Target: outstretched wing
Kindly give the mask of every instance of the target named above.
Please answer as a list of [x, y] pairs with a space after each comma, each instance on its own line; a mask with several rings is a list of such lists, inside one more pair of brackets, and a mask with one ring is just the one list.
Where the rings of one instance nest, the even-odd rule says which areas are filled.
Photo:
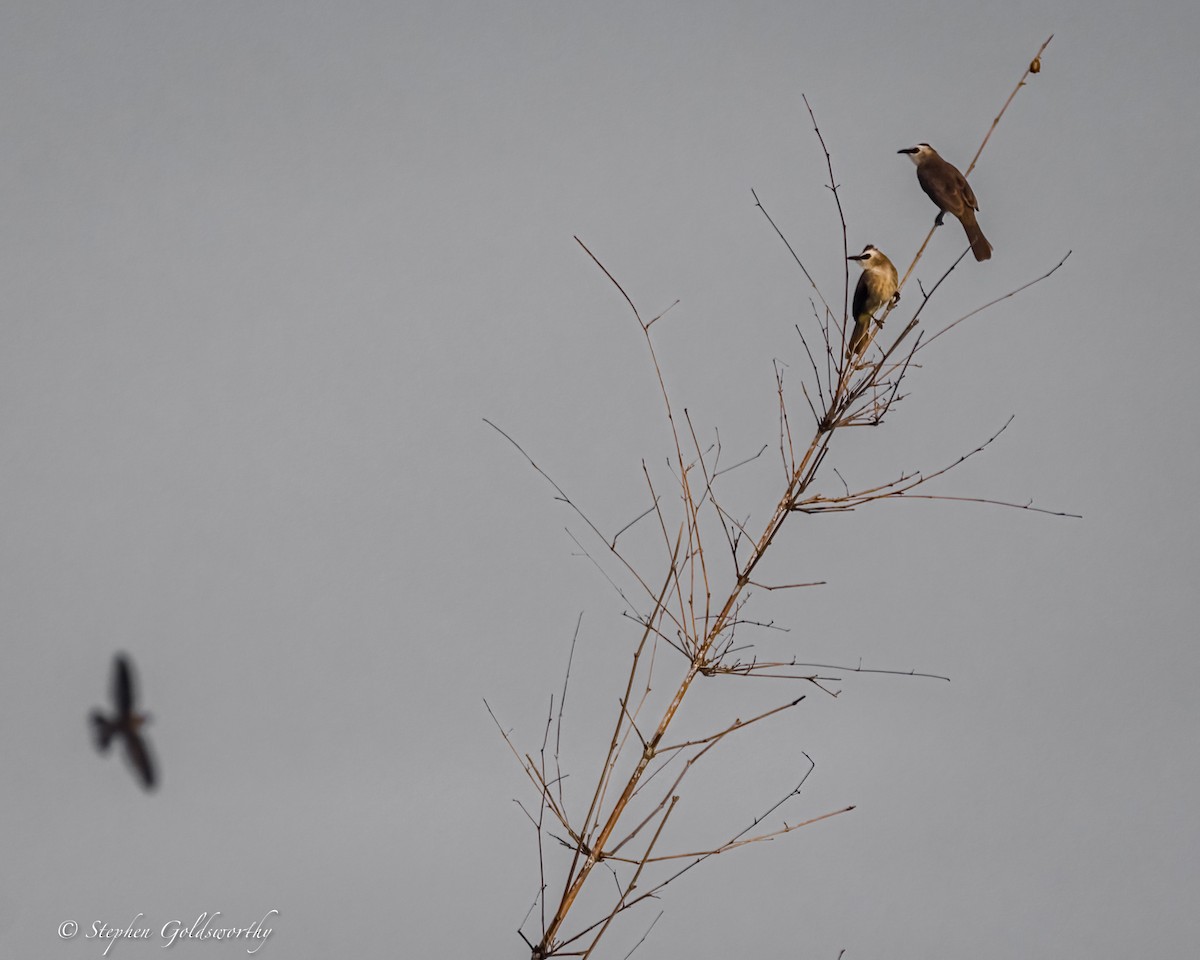
[[94, 741], [98, 750], [105, 752], [108, 748], [116, 726], [108, 720], [105, 716], [98, 711], [93, 711], [90, 717]]
[[129, 762], [145, 789], [149, 790], [153, 789], [156, 783], [155, 768], [146, 742], [135, 730], [125, 734], [126, 755]]
[[134, 684], [131, 665], [129, 661], [124, 655], [118, 654], [114, 660], [113, 691], [114, 704], [119, 716], [128, 716], [132, 711], [135, 698]]

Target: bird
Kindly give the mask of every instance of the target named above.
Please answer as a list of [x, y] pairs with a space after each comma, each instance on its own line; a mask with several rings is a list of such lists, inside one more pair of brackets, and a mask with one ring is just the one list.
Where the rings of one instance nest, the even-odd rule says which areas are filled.
[[899, 302], [898, 275], [895, 267], [886, 255], [869, 243], [864, 248], [861, 254], [848, 257], [848, 261], [857, 261], [863, 271], [857, 282], [852, 303], [852, 311], [855, 321], [854, 329], [847, 346], [847, 359], [851, 360], [864, 349], [867, 343], [871, 320], [876, 311], [888, 304]]
[[950, 213], [960, 220], [977, 261], [989, 260], [992, 254], [992, 247], [980, 229], [975, 214], [979, 207], [974, 192], [963, 174], [952, 164], [942, 158], [930, 144], [922, 142], [916, 146], [899, 150], [898, 153], [907, 154], [917, 167], [917, 178], [923, 190], [938, 207], [940, 211], [935, 222], [937, 226], [942, 224], [945, 213]]
[[117, 654], [113, 660], [112, 697], [115, 712], [112, 717], [107, 717], [98, 710], [92, 712], [90, 719], [97, 748], [102, 752], [106, 752], [113, 738], [118, 737], [124, 741], [125, 754], [142, 787], [148, 791], [154, 789], [156, 784], [156, 771], [146, 741], [141, 731], [142, 726], [150, 720], [149, 715], [136, 713], [134, 707], [136, 696], [132, 665], [129, 659], [123, 654]]

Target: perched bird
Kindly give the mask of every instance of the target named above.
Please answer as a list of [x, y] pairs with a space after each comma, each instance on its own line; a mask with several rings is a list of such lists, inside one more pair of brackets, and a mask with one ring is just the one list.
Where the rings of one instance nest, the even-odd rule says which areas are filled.
[[852, 311], [855, 321], [854, 329], [847, 346], [847, 359], [852, 359], [866, 347], [871, 322], [876, 311], [888, 304], [899, 302], [898, 277], [896, 269], [889, 259], [873, 245], [868, 244], [859, 255], [851, 256], [846, 259], [858, 262], [863, 271], [857, 283], [852, 302]]
[[946, 213], [950, 213], [960, 220], [977, 261], [990, 260], [992, 248], [980, 229], [975, 214], [979, 207], [972, 189], [963, 174], [953, 165], [944, 159], [927, 143], [921, 143], [914, 147], [899, 150], [898, 153], [907, 154], [917, 167], [917, 178], [923, 190], [938, 207], [940, 211], [935, 223], [940, 226]]
[[136, 713], [134, 709], [136, 697], [131, 662], [123, 655], [119, 654], [114, 657], [112, 688], [112, 696], [115, 713], [110, 719], [98, 711], [93, 711], [90, 718], [97, 747], [102, 752], [106, 752], [112, 739], [119, 736], [124, 742], [125, 755], [144, 788], [150, 790], [154, 788], [156, 780], [155, 769], [145, 740], [139, 729], [150, 719], [149, 715]]

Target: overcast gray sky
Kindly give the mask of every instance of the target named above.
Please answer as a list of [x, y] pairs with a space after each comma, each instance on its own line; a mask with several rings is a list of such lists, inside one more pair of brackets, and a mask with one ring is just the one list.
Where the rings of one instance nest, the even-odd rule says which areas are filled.
[[[571, 239], [581, 236], [649, 316], [682, 301], [655, 330], [674, 401], [737, 460], [776, 438], [773, 359], [804, 370], [794, 324], [808, 321], [810, 289], [750, 197], [754, 188], [828, 294], [841, 300], [841, 236], [801, 93], [813, 104], [835, 162], [853, 249], [872, 242], [906, 265], [935, 213], [899, 148], [924, 140], [965, 166], [1037, 45], [1054, 32], [1041, 74], [1015, 99], [972, 177], [995, 258], [956, 270], [925, 319], [930, 330], [1072, 258], [1053, 278], [962, 325], [930, 350], [886, 426], [840, 440], [830, 463], [857, 486], [952, 462], [1016, 416], [1004, 436], [935, 489], [1082, 513], [1082, 521], [958, 503], [900, 503], [789, 524], [770, 561], [776, 580], [828, 580], [818, 591], [761, 596], [763, 614], [791, 632], [763, 634], [764, 649], [806, 660], [948, 674], [945, 681], [846, 674], [839, 699], [817, 697], [729, 748], [683, 797], [677, 843], [730, 833], [797, 779], [804, 751], [818, 764], [792, 820], [857, 803], [855, 812], [702, 866], [615, 932], [604, 956], [621, 957], [664, 907], [641, 956], [846, 958], [1186, 956], [1200, 939], [1197, 587], [1197, 329], [1189, 287], [1200, 199], [1195, 2], [824, 3], [78, 2], [11, 0], [0, 11], [0, 292], [0, 619], [5, 645], [0, 740], [8, 828], [0, 842], [0, 954], [17, 957], [99, 958], [92, 922], [153, 927], [155, 940], [115, 944], [109, 957], [153, 957], [162, 925], [214, 912], [239, 927], [278, 911], [260, 957], [528, 956], [515, 934], [539, 881], [533, 835], [512, 798], [534, 799], [482, 706], [485, 696], [522, 748], [535, 749], [581, 611], [565, 763], [580, 784], [599, 760], [618, 690], [611, 682], [637, 636], [620, 600], [566, 534], [587, 532], [483, 417], [505, 428], [608, 531], [645, 509], [642, 459], [664, 480], [670, 440], [641, 338], [618, 294]], [[135, 658], [164, 782], [145, 796], [119, 761], [94, 755], [84, 716], [105, 702], [115, 650]], [[761, 527], [778, 493], [776, 458], [731, 478], [734, 511]], [[916, 275], [928, 286], [963, 247], [954, 223], [936, 234]], [[172, 948], [199, 957], [244, 956], [244, 945], [194, 942]], [[713, 692], [709, 717], [727, 721], [748, 690]], [[758, 686], [764, 706], [810, 689]]]

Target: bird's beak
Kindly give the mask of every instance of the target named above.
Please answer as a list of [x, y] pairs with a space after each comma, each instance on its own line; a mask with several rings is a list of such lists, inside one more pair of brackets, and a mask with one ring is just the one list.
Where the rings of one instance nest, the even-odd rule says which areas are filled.
[[908, 148], [901, 149], [896, 152], [899, 154], [913, 154], [917, 152], [918, 148], [914, 147]]
[[847, 257], [847, 261], [861, 261], [866, 259], [866, 255], [860, 254]]

